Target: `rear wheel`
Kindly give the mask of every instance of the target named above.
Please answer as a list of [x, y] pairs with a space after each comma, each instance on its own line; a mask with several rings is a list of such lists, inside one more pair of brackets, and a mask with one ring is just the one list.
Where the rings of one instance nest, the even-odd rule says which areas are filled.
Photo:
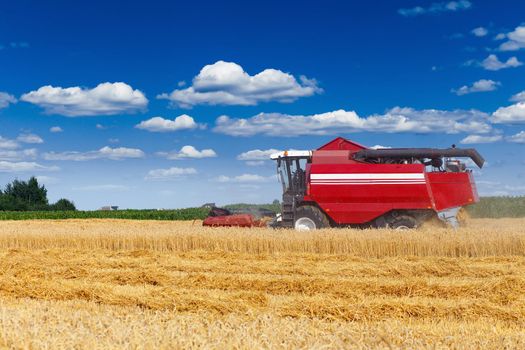
[[413, 216], [407, 215], [401, 215], [396, 217], [390, 222], [389, 227], [396, 230], [408, 230], [417, 228], [419, 225], [418, 221]]
[[327, 217], [319, 208], [312, 206], [302, 206], [296, 209], [295, 217], [294, 228], [299, 231], [305, 231], [318, 229], [330, 227], [330, 223]]

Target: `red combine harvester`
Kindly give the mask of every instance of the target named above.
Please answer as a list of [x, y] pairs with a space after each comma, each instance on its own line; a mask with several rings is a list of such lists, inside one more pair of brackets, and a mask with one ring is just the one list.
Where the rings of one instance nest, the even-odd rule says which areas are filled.
[[[277, 163], [278, 172], [283, 188], [281, 214], [271, 222], [270, 226], [309, 230], [328, 227], [348, 226], [405, 229], [416, 228], [429, 219], [436, 217], [452, 227], [458, 227], [457, 214], [461, 207], [478, 202], [478, 196], [472, 173], [458, 158], [467, 156], [481, 169], [484, 163], [483, 157], [474, 149], [459, 149], [454, 147], [447, 149], [409, 148], [371, 149], [340, 137], [313, 151], [285, 151], [271, 156]], [[205, 226], [262, 226], [261, 222], [245, 214], [241, 215], [219, 215], [204, 220]]]

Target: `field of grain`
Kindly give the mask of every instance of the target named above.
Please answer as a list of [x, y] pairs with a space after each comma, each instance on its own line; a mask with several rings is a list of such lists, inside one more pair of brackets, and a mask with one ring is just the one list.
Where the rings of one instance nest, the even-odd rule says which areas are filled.
[[472, 219], [467, 228], [456, 231], [431, 227], [412, 232], [344, 229], [302, 233], [261, 229], [214, 229], [201, 227], [200, 222], [138, 221], [114, 220], [0, 221], [0, 348], [223, 348], [431, 348], [502, 349], [525, 348], [525, 219]]

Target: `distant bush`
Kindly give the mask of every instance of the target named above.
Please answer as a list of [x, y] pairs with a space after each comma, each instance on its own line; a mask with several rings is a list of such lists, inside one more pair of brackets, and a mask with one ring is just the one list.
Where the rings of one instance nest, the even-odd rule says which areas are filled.
[[225, 209], [236, 211], [234, 210], [245, 209], [265, 209], [270, 210], [276, 213], [277, 213], [281, 212], [281, 208], [280, 204], [278, 200], [276, 200], [271, 204], [250, 204], [242, 203], [232, 204], [224, 206]]
[[471, 217], [478, 218], [497, 218], [508, 217], [510, 218], [525, 217], [525, 196], [519, 197], [482, 197], [478, 203], [467, 207], [467, 210]]
[[209, 208], [185, 208], [187, 209], [163, 210], [129, 210], [107, 211], [63, 211], [29, 211], [25, 212], [7, 211], [0, 211], [0, 220], [21, 220], [44, 219], [118, 219], [141, 220], [191, 220], [204, 219], [209, 213]]

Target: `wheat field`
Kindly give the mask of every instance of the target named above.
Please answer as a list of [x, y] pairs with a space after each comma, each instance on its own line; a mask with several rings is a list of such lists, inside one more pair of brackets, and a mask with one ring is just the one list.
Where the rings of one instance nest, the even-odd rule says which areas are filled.
[[471, 219], [468, 227], [455, 231], [431, 226], [412, 232], [336, 229], [300, 233], [289, 230], [204, 228], [197, 222], [103, 220], [21, 221], [0, 221], [0, 348], [41, 349], [171, 348], [305, 349], [348, 348], [517, 349], [525, 347], [525, 219]]

